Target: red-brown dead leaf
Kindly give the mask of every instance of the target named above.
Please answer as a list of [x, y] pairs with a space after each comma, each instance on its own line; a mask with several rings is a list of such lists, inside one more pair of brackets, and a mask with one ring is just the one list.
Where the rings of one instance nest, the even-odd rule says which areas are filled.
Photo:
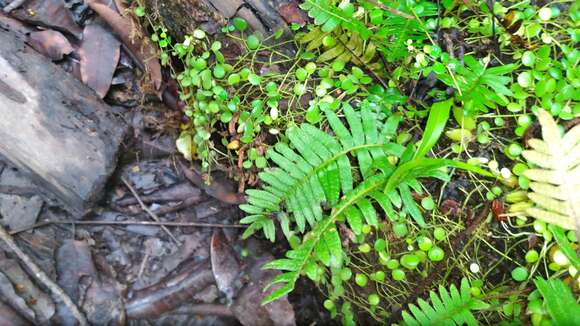
[[302, 10], [298, 7], [298, 3], [295, 1], [291, 1], [287, 3], [280, 6], [278, 10], [281, 17], [289, 24], [296, 23], [294, 24], [305, 25], [308, 21], [308, 15]]
[[70, 54], [74, 50], [69, 41], [60, 32], [52, 30], [44, 30], [46, 31], [31, 32], [28, 38], [28, 42], [35, 50], [51, 59], [53, 61], [57, 61], [62, 60], [64, 56]]
[[492, 201], [491, 208], [494, 218], [499, 222], [508, 220], [506, 219], [508, 218], [504, 215], [505, 211], [505, 207], [503, 201], [496, 199]]
[[148, 72], [156, 90], [160, 90], [162, 82], [162, 77], [161, 66], [159, 62], [157, 52], [147, 38], [132, 38], [131, 35], [133, 28], [128, 18], [125, 18], [115, 11], [106, 5], [100, 3], [96, 0], [87, 0], [86, 2], [99, 16], [103, 18], [127, 47], [139, 64]]
[[120, 43], [110, 31], [97, 23], [93, 23], [86, 26], [83, 33], [83, 40], [79, 50], [80, 62], [81, 80], [96, 92], [100, 98], [104, 98], [108, 91], [120, 57]]
[[22, 21], [32, 24], [46, 27], [68, 33], [80, 40], [82, 32], [82, 30], [75, 22], [71, 12], [67, 9], [63, 0], [33, 0], [25, 3], [25, 5], [10, 14]]

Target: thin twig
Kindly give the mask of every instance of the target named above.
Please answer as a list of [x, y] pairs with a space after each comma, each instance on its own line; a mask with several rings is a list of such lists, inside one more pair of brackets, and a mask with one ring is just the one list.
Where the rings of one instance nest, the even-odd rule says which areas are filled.
[[[158, 216], [145, 205], [136, 191], [130, 183], [123, 177], [121, 177], [122, 182], [125, 184], [136, 199], [144, 211], [148, 213], [148, 214], [153, 220], [157, 222], [161, 222]], [[161, 225], [161, 227], [170, 237], [179, 247], [181, 244], [177, 238], [173, 235], [165, 225]]]
[[2, 225], [0, 225], [0, 238], [16, 255], [33, 275], [36, 279], [48, 288], [52, 292], [54, 296], [58, 297], [71, 312], [81, 326], [89, 325], [84, 315], [74, 303], [68, 295], [63, 291], [61, 287], [50, 278], [32, 261], [30, 257], [19, 248], [12, 237]]
[[211, 223], [189, 222], [167, 222], [145, 221], [96, 221], [87, 220], [83, 221], [48, 221], [40, 222], [36, 224], [11, 231], [10, 230], [10, 235], [14, 235], [31, 230], [51, 225], [71, 224], [78, 225], [136, 225], [155, 226], [178, 227], [196, 227], [219, 228], [247, 228], [247, 226], [238, 224], [219, 224]]
[[7, 5], [3, 8], [4, 13], [8, 14], [9, 13], [13, 10], [14, 10], [23, 5], [27, 0], [13, 0], [12, 2]]

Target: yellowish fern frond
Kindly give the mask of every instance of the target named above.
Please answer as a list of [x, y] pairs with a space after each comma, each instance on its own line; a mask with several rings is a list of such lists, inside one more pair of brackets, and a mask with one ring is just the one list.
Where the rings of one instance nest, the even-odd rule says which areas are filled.
[[566, 229], [580, 231], [580, 125], [576, 126], [562, 136], [558, 126], [550, 114], [541, 108], [538, 115], [542, 131], [543, 140], [537, 139], [532, 139], [528, 143], [532, 149], [523, 152], [523, 156], [536, 167], [525, 171], [524, 175], [531, 180], [530, 188], [534, 191], [527, 196], [537, 205], [527, 210], [527, 214], [533, 217]]
[[[297, 40], [301, 44], [305, 46], [306, 51], [320, 50], [320, 54], [317, 59], [318, 62], [329, 62], [337, 60], [346, 63], [352, 62], [354, 65], [363, 66], [374, 71], [379, 71], [383, 68], [382, 64], [378, 61], [376, 56], [377, 52], [377, 45], [373, 42], [369, 40], [363, 40], [358, 33], [349, 31], [339, 27], [332, 32], [323, 32], [320, 27], [316, 27], [307, 33], [300, 35]], [[323, 46], [323, 40], [327, 36], [335, 37], [335, 44], [329, 47]]]

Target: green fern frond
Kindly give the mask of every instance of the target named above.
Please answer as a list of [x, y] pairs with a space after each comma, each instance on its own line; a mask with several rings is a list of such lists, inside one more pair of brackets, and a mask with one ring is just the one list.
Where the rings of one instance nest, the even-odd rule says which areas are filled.
[[[348, 123], [348, 129], [334, 112], [329, 110], [324, 113], [336, 137], [333, 137], [311, 125], [306, 124], [288, 129], [286, 135], [290, 142], [289, 144], [281, 142], [268, 151], [268, 156], [277, 167], [259, 174], [265, 185], [262, 190], [247, 190], [248, 203], [239, 207], [251, 216], [242, 219], [242, 223], [253, 223], [254, 227], [246, 231], [245, 237], [266, 226], [270, 226], [269, 222], [277, 212], [286, 211], [290, 213], [290, 220], [295, 223], [300, 232], [305, 232], [307, 224], [312, 227], [324, 217], [323, 207], [332, 207], [338, 202], [341, 194], [345, 194], [353, 189], [353, 169], [357, 168], [364, 179], [372, 174], [373, 169], [391, 170], [395, 168], [388, 162], [387, 157], [391, 155], [400, 156], [403, 151], [403, 146], [384, 142], [384, 138], [377, 136], [382, 133], [374, 113], [367, 108], [357, 112], [347, 103], [343, 107], [343, 112]], [[360, 209], [368, 222], [376, 226], [376, 214], [373, 214], [371, 205], [360, 203]], [[356, 157], [359, 166], [353, 167], [349, 156]], [[274, 240], [273, 234], [270, 240]]]
[[[363, 224], [378, 227], [379, 215], [375, 209], [380, 208], [393, 220], [397, 218], [395, 210], [406, 210], [420, 227], [425, 224], [420, 210], [413, 198], [411, 190], [422, 191], [417, 178], [434, 176], [445, 179], [447, 175], [440, 169], [450, 166], [471, 170], [486, 175], [490, 174], [476, 167], [463, 163], [445, 159], [425, 158], [440, 136], [448, 117], [452, 101], [448, 100], [433, 105], [427, 123], [426, 132], [417, 150], [410, 144], [406, 149], [399, 145], [386, 142], [385, 134], [370, 108], [364, 107], [358, 112], [345, 103], [342, 109], [348, 128], [332, 110], [325, 111], [326, 119], [334, 133], [334, 137], [308, 124], [293, 128], [287, 132], [290, 144], [278, 143], [268, 154], [277, 167], [259, 175], [264, 184], [262, 190], [248, 191], [248, 204], [239, 207], [251, 215], [243, 219], [241, 223], [252, 223], [244, 235], [248, 236], [261, 228], [272, 241], [275, 235], [270, 234], [274, 217], [279, 217], [283, 232], [288, 239], [294, 234], [292, 229], [295, 223], [301, 233], [306, 232], [307, 222], [312, 228], [302, 237], [302, 242], [286, 253], [286, 258], [273, 261], [264, 267], [285, 271], [274, 282], [284, 284], [268, 296], [263, 303], [274, 301], [291, 291], [301, 274], [305, 274], [314, 281], [320, 281], [326, 267], [336, 271], [341, 267], [344, 253], [336, 225], [338, 221], [344, 221], [356, 235], [361, 234]], [[394, 133], [398, 119], [390, 117], [384, 127]], [[362, 181], [355, 186], [352, 173], [355, 168], [360, 171]], [[400, 166], [393, 166], [386, 157], [390, 155], [399, 157]]]
[[430, 291], [430, 304], [422, 299], [417, 300], [417, 305], [413, 304], [409, 304], [409, 312], [405, 311], [402, 315], [404, 323], [409, 326], [420, 325], [424, 326], [429, 325], [478, 325], [477, 321], [473, 315], [472, 310], [486, 309], [489, 305], [473, 297], [472, 297], [469, 283], [467, 279], [463, 278], [459, 290], [452, 284], [448, 291], [444, 286], [439, 286], [439, 292]]
[[560, 134], [560, 129], [550, 114], [541, 108], [538, 113], [538, 118], [542, 127], [543, 140], [533, 139], [528, 142], [532, 150], [523, 151], [523, 157], [538, 167], [524, 171], [524, 175], [531, 180], [530, 187], [533, 191], [527, 195], [537, 206], [527, 210], [527, 214], [533, 217], [569, 230], [576, 230], [580, 232], [580, 187], [580, 124], [574, 127], [564, 135]]
[[309, 16], [314, 19], [314, 24], [321, 26], [321, 30], [326, 33], [334, 31], [337, 27], [342, 26], [349, 30], [360, 34], [363, 39], [367, 39], [372, 33], [370, 29], [357, 18], [355, 14], [356, 8], [352, 3], [346, 1], [336, 6], [336, 1], [330, 0], [305, 0], [303, 4], [300, 5], [301, 8], [307, 11]]
[[544, 303], [547, 311], [552, 319], [553, 325], [561, 326], [570, 325], [580, 325], [580, 307], [569, 286], [560, 280], [558, 279], [551, 279], [547, 280], [540, 278], [536, 278], [534, 282], [544, 299]]
[[[393, 7], [398, 7], [396, 12], [383, 11], [384, 16], [376, 32], [371, 39], [376, 40], [376, 44], [380, 44], [379, 49], [387, 61], [392, 62], [406, 58], [409, 54], [407, 41], [411, 39], [416, 47], [425, 39], [428, 32], [423, 25], [417, 18], [424, 19], [437, 15], [437, 5], [431, 1], [416, 2], [409, 5], [399, 2], [392, 3]], [[415, 9], [419, 6], [424, 9], [418, 13]]]
[[464, 104], [464, 110], [468, 112], [473, 112], [479, 110], [486, 110], [486, 108], [495, 108], [499, 105], [505, 105], [510, 101], [506, 98], [513, 95], [512, 91], [507, 87], [513, 78], [505, 75], [513, 72], [516, 67], [514, 64], [509, 64], [490, 68], [483, 60], [479, 60], [470, 55], [466, 55], [464, 58], [465, 65], [457, 66], [457, 78], [454, 79], [449, 75], [445, 73], [438, 76], [438, 78], [450, 87], [458, 88], [460, 94], [459, 98]]

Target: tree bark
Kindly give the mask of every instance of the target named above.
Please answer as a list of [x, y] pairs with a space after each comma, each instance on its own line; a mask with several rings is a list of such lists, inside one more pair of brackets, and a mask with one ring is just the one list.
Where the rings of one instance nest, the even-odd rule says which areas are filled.
[[171, 1], [157, 0], [145, 0], [146, 6], [151, 9], [158, 17], [161, 23], [168, 29], [169, 33], [174, 39], [181, 41], [184, 35], [191, 34], [196, 28], [200, 28], [211, 34], [219, 31], [221, 26], [225, 26], [230, 19], [237, 16], [246, 20], [253, 31], [266, 35], [281, 29], [287, 29], [287, 24], [279, 13], [279, 7], [287, 3], [291, 0], [175, 0]]
[[32, 50], [13, 34], [0, 28], [0, 130], [0, 154], [27, 175], [50, 197], [58, 200], [70, 211], [81, 216], [99, 199], [108, 177], [115, 169], [117, 152], [126, 128], [110, 111], [109, 107], [97, 97], [95, 93], [63, 70]]

